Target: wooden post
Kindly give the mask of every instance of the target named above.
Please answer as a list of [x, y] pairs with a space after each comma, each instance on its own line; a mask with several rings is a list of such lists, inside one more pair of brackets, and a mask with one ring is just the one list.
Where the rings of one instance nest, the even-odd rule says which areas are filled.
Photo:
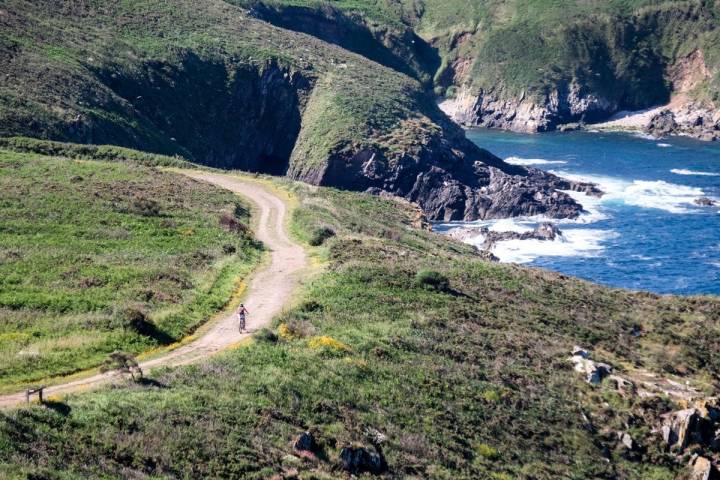
[[39, 398], [39, 401], [42, 405], [43, 401], [43, 391], [45, 387], [41, 386], [33, 389], [27, 389], [25, 393], [26, 403], [30, 403], [30, 396], [35, 393], [37, 393]]

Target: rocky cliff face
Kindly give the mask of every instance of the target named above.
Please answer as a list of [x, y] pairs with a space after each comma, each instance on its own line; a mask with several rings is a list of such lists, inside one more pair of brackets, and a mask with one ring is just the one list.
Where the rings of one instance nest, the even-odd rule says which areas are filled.
[[[582, 206], [561, 190], [577, 190], [592, 195], [602, 194], [594, 185], [569, 181], [540, 170], [510, 165], [488, 152], [477, 147], [451, 126], [448, 131], [455, 133], [456, 137], [437, 135], [410, 137], [423, 139], [418, 143], [396, 151], [376, 145], [349, 145], [334, 152], [322, 168], [305, 173], [290, 170], [290, 176], [310, 183], [396, 195], [418, 204], [430, 220], [471, 220], [542, 214], [559, 218], [575, 218], [582, 212]], [[416, 122], [406, 122], [401, 125], [403, 132], [421, 128]]]
[[559, 125], [574, 122], [589, 122], [609, 116], [618, 109], [618, 103], [594, 93], [586, 91], [576, 81], [566, 85], [562, 85], [548, 94], [540, 96], [533, 96], [522, 93], [517, 96], [507, 96], [501, 91], [487, 91], [481, 90], [476, 93], [468, 86], [461, 87], [456, 97], [442, 101], [440, 106], [446, 114], [462, 125], [501, 129], [531, 133], [555, 130]]
[[[466, 32], [457, 38], [453, 32], [447, 34], [458, 41], [447, 41], [448, 49], [444, 54], [448, 59], [438, 77], [439, 83], [452, 98], [443, 100], [441, 108], [460, 124], [504, 129], [523, 132], [539, 132], [557, 129], [570, 123], [590, 123], [605, 120], [619, 111], [636, 111], [667, 104], [677, 124], [673, 132], [709, 139], [717, 138], [718, 96], [720, 89], [720, 71], [717, 60], [716, 10], [704, 2], [662, 2], [658, 6], [630, 10], [624, 13], [576, 14], [562, 23], [538, 32], [525, 25], [507, 26], [501, 23], [493, 34], [481, 31]], [[686, 100], [678, 103], [677, 96], [682, 96]], [[529, 35], [538, 35], [538, 39], [530, 40]]]

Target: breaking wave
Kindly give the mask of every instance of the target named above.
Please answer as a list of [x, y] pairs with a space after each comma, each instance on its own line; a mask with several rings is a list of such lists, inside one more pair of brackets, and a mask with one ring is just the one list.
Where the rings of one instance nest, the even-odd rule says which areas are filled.
[[651, 181], [645, 180], [639, 180], [627, 181], [616, 178], [590, 175], [575, 175], [557, 170], [556, 174], [572, 180], [585, 181], [596, 183], [606, 193], [601, 199], [593, 199], [587, 196], [575, 197], [586, 209], [591, 211], [600, 208], [602, 204], [613, 202], [644, 208], [660, 209], [672, 213], [690, 213], [696, 199], [707, 195], [700, 188], [675, 184], [660, 180]]
[[566, 164], [567, 161], [560, 160], [549, 160], [537, 158], [524, 158], [512, 156], [505, 159], [505, 162], [514, 165], [526, 166], [541, 165], [547, 165]]
[[708, 172], [699, 171], [695, 171], [687, 169], [671, 169], [670, 172], [679, 175], [684, 175], [707, 176], [720, 176], [720, 173]]

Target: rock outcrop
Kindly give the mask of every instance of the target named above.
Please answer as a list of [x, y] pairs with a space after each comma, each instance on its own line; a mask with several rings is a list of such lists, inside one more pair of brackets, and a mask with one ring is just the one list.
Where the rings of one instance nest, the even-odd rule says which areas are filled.
[[[570, 181], [537, 169], [510, 165], [465, 139], [461, 131], [453, 131], [453, 126], [446, 126], [445, 135], [417, 135], [419, 141], [400, 151], [393, 151], [377, 146], [345, 146], [332, 155], [325, 166], [309, 172], [290, 170], [291, 177], [311, 183], [365, 191], [376, 194], [386, 192], [406, 199], [419, 205], [429, 219], [442, 221], [488, 219], [540, 214], [555, 218], [575, 218], [583, 212], [582, 206], [562, 190], [575, 190], [597, 195], [602, 193], [592, 184]], [[407, 122], [407, 129], [418, 127]]]
[[645, 132], [657, 138], [669, 135], [687, 135], [701, 140], [712, 141], [720, 139], [720, 110], [716, 111], [703, 105], [688, 101], [677, 105], [671, 105], [651, 118], [649, 122], [644, 128]]
[[559, 125], [582, 121], [592, 121], [604, 118], [617, 111], [619, 104], [588, 91], [574, 81], [567, 84], [562, 83], [549, 93], [542, 95], [531, 95], [524, 92], [518, 95], [512, 95], [500, 90], [487, 91], [482, 89], [475, 93], [467, 87], [461, 87], [456, 97], [452, 99], [447, 99], [440, 103], [440, 107], [454, 120], [461, 125], [503, 129], [512, 131], [533, 133], [555, 130]]
[[463, 241], [479, 237], [483, 237], [483, 242], [479, 249], [490, 251], [498, 242], [510, 240], [527, 240], [532, 239], [546, 241], [553, 241], [563, 234], [556, 225], [548, 222], [544, 222], [537, 226], [534, 230], [525, 232], [501, 231], [494, 231], [486, 227], [475, 228], [461, 227], [451, 230], [449, 236], [458, 240]]
[[377, 475], [382, 473], [387, 470], [387, 463], [382, 453], [373, 448], [368, 448], [357, 446], [345, 446], [340, 453], [340, 463], [343, 469], [353, 474], [359, 474], [367, 472]]
[[585, 350], [577, 346], [572, 349], [572, 355], [568, 360], [574, 364], [574, 370], [584, 374], [587, 382], [593, 385], [597, 385], [601, 383], [603, 379], [609, 376], [613, 370], [612, 366], [605, 363], [595, 362], [589, 358], [589, 353]]
[[701, 197], [694, 200], [694, 203], [700, 206], [714, 206], [718, 203], [717, 202], [709, 198], [705, 197]]
[[691, 472], [690, 476], [690, 480], [717, 480], [718, 476], [716, 468], [708, 458], [700, 456], [694, 456], [690, 463]]

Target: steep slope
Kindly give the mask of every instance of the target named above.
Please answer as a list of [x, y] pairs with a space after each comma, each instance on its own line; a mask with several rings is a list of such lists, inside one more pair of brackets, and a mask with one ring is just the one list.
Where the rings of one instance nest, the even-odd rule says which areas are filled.
[[[271, 330], [257, 332], [253, 342], [204, 364], [152, 373], [145, 381], [61, 399], [0, 415], [0, 475], [4, 478], [351, 478], [369, 470], [388, 478], [509, 479], [603, 478], [672, 480], [682, 473], [691, 454], [718, 458], [693, 425], [686, 430], [694, 444], [668, 448], [659, 432], [663, 414], [682, 409], [683, 399], [656, 393], [645, 397], [647, 373], [676, 382], [675, 392], [684, 392], [686, 380], [700, 399], [715, 389], [720, 363], [716, 339], [720, 329], [720, 305], [717, 298], [660, 296], [610, 289], [549, 272], [481, 261], [470, 247], [415, 227], [419, 211], [406, 203], [325, 188], [312, 189], [289, 181], [285, 186], [297, 199], [292, 226], [302, 239], [323, 244], [314, 252], [329, 263], [309, 284], [296, 304], [281, 315]], [[588, 348], [593, 358], [610, 363], [620, 377], [633, 379], [634, 388], [611, 377], [596, 385], [588, 384], [568, 359], [575, 344]]]
[[[606, 118], [621, 110], [637, 110], [666, 103], [676, 122], [675, 131], [709, 139], [720, 137], [720, 96], [720, 37], [717, 29], [719, 14], [717, 2], [702, 0], [670, 1], [629, 0], [593, 1], [563, 0], [550, 2], [542, 0], [480, 1], [446, 0], [369, 0], [365, 1], [337, 0], [332, 7], [358, 22], [383, 25], [376, 30], [391, 30], [399, 25], [409, 28], [437, 53], [441, 63], [436, 70], [426, 72], [434, 77], [435, 93], [444, 98], [443, 109], [459, 123], [531, 132], [550, 130], [571, 122], [591, 122]], [[267, 0], [275, 8], [312, 10], [318, 15], [329, 7], [317, 0]], [[385, 42], [402, 59], [403, 50], [392, 42]], [[407, 54], [407, 69], [416, 60]], [[424, 64], [427, 70], [436, 64]]]
[[8, 0], [0, 10], [0, 64], [4, 73], [0, 78], [0, 136], [23, 135], [84, 143], [112, 144], [180, 155], [208, 165], [287, 175], [312, 183], [387, 192], [419, 203], [432, 219], [472, 219], [535, 213], [573, 217], [582, 207], [554, 187], [586, 189], [538, 171], [510, 166], [465, 139], [462, 131], [446, 119], [417, 79], [311, 36], [282, 29], [255, 18], [248, 10], [217, 0], [197, 3], [184, 0], [170, 5], [162, 1], [91, 2], [59, 3], [49, 0], [40, 1]]

